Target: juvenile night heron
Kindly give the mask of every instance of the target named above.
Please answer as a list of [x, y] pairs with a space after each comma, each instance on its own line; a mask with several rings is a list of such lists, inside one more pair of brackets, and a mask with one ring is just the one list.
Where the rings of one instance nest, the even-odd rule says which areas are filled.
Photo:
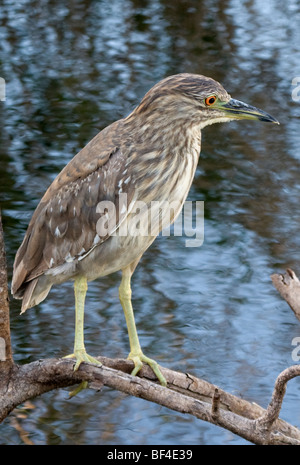
[[[197, 166], [201, 145], [201, 131], [206, 125], [238, 119], [250, 119], [278, 123], [273, 117], [261, 110], [231, 98], [221, 85], [211, 78], [193, 74], [179, 74], [162, 80], [151, 89], [129, 116], [110, 125], [95, 136], [64, 168], [45, 193], [34, 213], [23, 241], [15, 257], [12, 291], [15, 298], [23, 299], [21, 312], [38, 304], [45, 299], [53, 285], [73, 279], [75, 291], [75, 333], [74, 352], [69, 356], [76, 359], [75, 370], [84, 362], [99, 364], [96, 359], [87, 354], [84, 344], [84, 305], [88, 282], [120, 270], [123, 274], [118, 294], [124, 311], [128, 330], [130, 346], [129, 357], [134, 363], [133, 375], [137, 374], [144, 362], [150, 365], [162, 385], [167, 385], [157, 363], [143, 354], [136, 330], [131, 300], [131, 277], [142, 255], [154, 240], [165, 222], [172, 222], [178, 216], [189, 191]], [[130, 234], [131, 225], [136, 226], [135, 206], [141, 200], [145, 207], [139, 213], [139, 226], [148, 225], [151, 202], [161, 203], [168, 202], [174, 206], [173, 214], [167, 221], [156, 212], [156, 228], [145, 227], [142, 234]], [[109, 208], [110, 204], [116, 206], [113, 210]]]

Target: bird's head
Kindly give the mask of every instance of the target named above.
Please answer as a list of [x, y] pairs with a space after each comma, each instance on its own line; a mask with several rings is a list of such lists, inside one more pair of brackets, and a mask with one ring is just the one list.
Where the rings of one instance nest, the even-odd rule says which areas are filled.
[[146, 94], [137, 108], [136, 112], [141, 115], [150, 112], [166, 119], [171, 118], [175, 120], [183, 119], [192, 121], [201, 128], [214, 123], [223, 122], [239, 119], [249, 119], [275, 123], [279, 124], [277, 120], [267, 113], [255, 107], [234, 99], [230, 96], [220, 83], [211, 78], [200, 75], [183, 73], [168, 77], [158, 83]]

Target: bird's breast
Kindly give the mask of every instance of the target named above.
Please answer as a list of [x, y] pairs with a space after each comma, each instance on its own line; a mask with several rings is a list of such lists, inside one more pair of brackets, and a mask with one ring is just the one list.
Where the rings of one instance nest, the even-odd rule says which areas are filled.
[[[144, 226], [145, 231], [151, 227], [151, 235], [157, 235], [162, 229], [174, 222], [181, 210], [188, 194], [194, 177], [200, 152], [200, 148], [198, 144], [194, 144], [194, 146], [190, 146], [188, 152], [183, 152], [176, 149], [167, 156], [159, 155], [153, 163], [148, 165], [148, 169], [140, 170], [135, 183], [136, 189], [136, 200], [131, 211], [130, 217], [133, 222], [135, 220], [134, 211], [139, 210], [141, 222]], [[145, 174], [141, 175], [142, 171]]]

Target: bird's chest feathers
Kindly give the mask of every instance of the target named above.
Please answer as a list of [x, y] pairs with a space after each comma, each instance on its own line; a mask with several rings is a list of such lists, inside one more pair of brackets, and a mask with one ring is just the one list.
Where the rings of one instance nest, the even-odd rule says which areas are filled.
[[[155, 235], [159, 233], [161, 219], [163, 219], [161, 226], [164, 227], [173, 222], [179, 214], [182, 208], [187, 196], [196, 171], [200, 150], [200, 142], [199, 138], [191, 138], [184, 144], [180, 143], [169, 145], [167, 149], [161, 151], [147, 153], [138, 170], [135, 185], [137, 189], [137, 204], [133, 204], [132, 214], [133, 219], [136, 205], [140, 208], [142, 203], [144, 206], [139, 214], [142, 223], [147, 229], [150, 216], [151, 222], [152, 230], [157, 232], [150, 234]], [[148, 169], [143, 169], [146, 163], [148, 163]], [[161, 214], [162, 210], [169, 214]]]
[[176, 173], [174, 173], [173, 181], [170, 181], [169, 188], [168, 198], [169, 202], [177, 201], [184, 202], [187, 196], [194, 178], [195, 173], [199, 157], [200, 149], [195, 148], [193, 147], [187, 152], [182, 160], [178, 162], [178, 168]]
[[186, 138], [185, 142], [180, 141], [175, 145], [171, 154], [169, 167], [166, 167], [167, 178], [166, 180], [168, 188], [168, 197], [169, 201], [181, 199], [183, 203], [188, 193], [194, 177], [198, 162], [201, 146], [201, 139], [199, 131], [195, 132], [191, 130], [191, 131]]

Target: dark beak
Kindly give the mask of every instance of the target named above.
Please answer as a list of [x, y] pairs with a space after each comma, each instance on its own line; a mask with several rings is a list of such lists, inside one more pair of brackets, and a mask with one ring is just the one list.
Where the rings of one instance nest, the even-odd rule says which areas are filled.
[[246, 119], [259, 120], [265, 122], [269, 122], [273, 123], [280, 124], [276, 119], [264, 111], [240, 101], [234, 99], [230, 99], [229, 102], [221, 104], [222, 108], [225, 112], [228, 117], [235, 119]]

